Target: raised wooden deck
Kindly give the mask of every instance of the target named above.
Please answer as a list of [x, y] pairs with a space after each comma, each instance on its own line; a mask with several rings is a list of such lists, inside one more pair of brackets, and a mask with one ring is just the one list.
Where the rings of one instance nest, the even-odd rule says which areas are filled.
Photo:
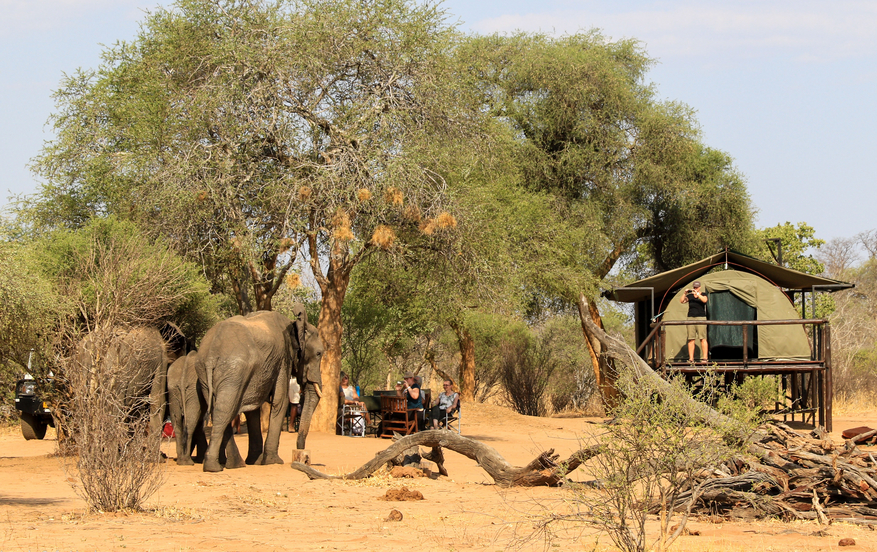
[[[796, 416], [800, 416], [800, 421], [814, 425], [822, 425], [827, 431], [832, 431], [832, 394], [830, 328], [826, 319], [807, 319], [801, 320], [743, 321], [660, 321], [654, 324], [652, 332], [638, 347], [637, 352], [653, 369], [667, 377], [677, 374], [685, 375], [690, 381], [709, 373], [722, 374], [727, 378], [732, 375], [734, 380], [738, 382], [749, 376], [779, 376], [783, 399], [777, 403], [773, 413], [782, 416], [784, 420], [796, 421]], [[741, 332], [743, 337], [742, 359], [730, 360], [714, 360], [691, 363], [686, 360], [666, 358], [665, 331], [666, 326], [696, 324], [731, 326], [794, 324], [810, 326], [809, 336], [811, 347], [811, 358], [786, 360], [747, 358], [746, 330]]]

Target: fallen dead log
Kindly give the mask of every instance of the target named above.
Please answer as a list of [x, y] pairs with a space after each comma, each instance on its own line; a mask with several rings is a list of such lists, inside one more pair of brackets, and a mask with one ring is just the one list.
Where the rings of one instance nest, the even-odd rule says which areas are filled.
[[420, 455], [436, 463], [441, 473], [446, 474], [442, 449], [449, 449], [476, 461], [491, 477], [497, 485], [503, 487], [526, 486], [559, 486], [565, 479], [565, 474], [575, 469], [585, 461], [598, 453], [597, 447], [579, 450], [566, 461], [559, 463], [553, 449], [544, 452], [525, 466], [521, 467], [512, 466], [493, 448], [478, 441], [455, 433], [443, 430], [428, 430], [401, 438], [370, 461], [358, 469], [348, 474], [337, 476], [328, 475], [299, 462], [292, 462], [292, 468], [304, 472], [310, 479], [336, 479], [359, 480], [367, 477], [409, 449], [416, 446], [432, 447], [432, 452]]

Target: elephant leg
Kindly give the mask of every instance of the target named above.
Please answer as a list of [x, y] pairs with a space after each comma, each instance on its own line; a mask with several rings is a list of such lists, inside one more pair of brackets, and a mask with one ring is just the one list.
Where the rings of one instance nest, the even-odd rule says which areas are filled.
[[[238, 415], [243, 392], [241, 385], [229, 380], [225, 385], [215, 391], [213, 405], [213, 432], [203, 464], [204, 471], [213, 472], [222, 471], [223, 467], [228, 468], [239, 468], [245, 465], [237, 448], [230, 424], [233, 418]], [[225, 462], [221, 463], [220, 452], [225, 452]]]
[[244, 412], [246, 420], [248, 433], [248, 454], [245, 461], [246, 464], [251, 465], [255, 464], [257, 459], [262, 455], [263, 449], [263, 442], [262, 438], [260, 409]]
[[277, 464], [284, 464], [282, 459], [279, 455], [279, 448], [280, 434], [288, 403], [288, 388], [289, 374], [288, 370], [282, 370], [275, 386], [271, 406], [268, 429], [264, 450], [255, 462], [260, 465]]
[[221, 453], [224, 455], [226, 448], [227, 438], [225, 434], [230, 431], [229, 420], [222, 422], [214, 414], [213, 421], [213, 427], [206, 454], [203, 460], [203, 471], [208, 472], [220, 472], [223, 470], [224, 458], [220, 458]]
[[320, 400], [314, 383], [308, 382], [305, 386], [302, 394], [303, 404], [302, 412], [300, 415], [299, 429], [296, 448], [302, 450], [306, 448], [306, 441], [312, 416]]
[[231, 426], [229, 425], [225, 431], [223, 440], [226, 444], [224, 449], [226, 454], [225, 468], [232, 469], [242, 468], [246, 466], [245, 462], [240, 453], [235, 440]]
[[192, 465], [192, 460], [189, 451], [188, 444], [190, 440], [190, 434], [187, 430], [188, 420], [184, 418], [182, 394], [179, 389], [170, 389], [169, 408], [173, 426], [176, 434], [176, 448], [177, 456], [176, 460], [178, 465]]
[[[230, 424], [232, 416], [232, 412], [237, 412], [229, 408], [221, 409], [214, 406], [213, 419], [213, 427], [207, 450], [203, 463], [203, 471], [208, 472], [219, 472], [223, 470], [223, 464], [227, 464], [227, 455], [229, 442], [234, 443], [231, 433], [231, 428]], [[220, 404], [218, 399], [214, 405]], [[226, 458], [221, 458], [221, 455], [226, 455]]]
[[192, 402], [193, 407], [196, 409], [193, 417], [196, 421], [192, 433], [191, 431], [192, 443], [190, 450], [198, 448], [193, 461], [197, 463], [202, 463], [206, 454], [208, 447], [205, 431], [205, 419], [207, 411], [207, 406], [205, 394], [200, 383], [196, 381], [196, 391], [194, 400]]
[[203, 417], [200, 417], [193, 432], [192, 443], [192, 448], [190, 451], [196, 451], [193, 460], [196, 463], [202, 463], [207, 450], [208, 445], [205, 432], [204, 431], [204, 424]]
[[161, 458], [161, 453], [160, 449], [162, 425], [163, 425], [166, 405], [167, 375], [167, 365], [162, 354], [162, 360], [152, 375], [152, 384], [150, 389], [149, 414], [150, 412], [149, 427], [149, 434], [157, 437], [154, 440], [156, 448], [156, 452]]

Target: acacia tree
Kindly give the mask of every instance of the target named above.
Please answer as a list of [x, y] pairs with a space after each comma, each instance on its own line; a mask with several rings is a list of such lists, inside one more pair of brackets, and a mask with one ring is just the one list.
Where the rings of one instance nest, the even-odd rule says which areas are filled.
[[[549, 269], [530, 283], [534, 290], [578, 304], [580, 317], [590, 317], [601, 326], [601, 317], [594, 298], [599, 285], [611, 285], [610, 274], [619, 263], [645, 253], [649, 270], [680, 264], [712, 252], [717, 243], [748, 250], [752, 232], [751, 209], [741, 177], [733, 171], [727, 156], [700, 145], [692, 111], [681, 104], [656, 101], [653, 87], [644, 80], [652, 62], [633, 39], [609, 43], [597, 31], [555, 38], [539, 34], [475, 37], [466, 50], [478, 75], [490, 111], [519, 137], [516, 158], [524, 188], [549, 195], [564, 224], [587, 230], [592, 238], [576, 250], [566, 249], [561, 242], [553, 242], [562, 253], [552, 258], [554, 267], [574, 268], [587, 276], [587, 281], [563, 282]], [[611, 393], [613, 386], [600, 362], [601, 344], [582, 324], [598, 381], [605, 393]]]
[[[171, 9], [160, 9], [148, 16], [136, 40], [109, 48], [100, 70], [77, 73], [64, 81], [54, 122], [58, 137], [33, 164], [46, 183], [39, 197], [24, 204], [21, 212], [39, 227], [79, 224], [92, 213], [114, 213], [148, 223], [144, 226], [171, 239], [177, 249], [198, 260], [215, 288], [234, 296], [240, 313], [271, 308], [271, 301], [299, 252], [305, 254], [321, 291], [320, 333], [326, 345], [323, 380], [328, 389], [337, 386], [340, 367], [341, 309], [353, 266], [378, 251], [401, 251], [408, 242], [436, 244], [457, 225], [451, 212], [441, 166], [455, 155], [441, 144], [462, 145], [464, 136], [477, 131], [479, 114], [456, 88], [448, 55], [456, 33], [438, 7], [404, 0], [319, 0], [264, 2], [237, 0], [179, 0]], [[330, 393], [315, 417], [316, 428], [332, 429], [336, 398]]]

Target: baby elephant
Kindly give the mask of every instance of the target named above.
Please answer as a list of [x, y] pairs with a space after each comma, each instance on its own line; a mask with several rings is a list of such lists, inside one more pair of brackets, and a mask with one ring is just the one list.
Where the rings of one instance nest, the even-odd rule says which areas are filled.
[[[207, 442], [204, 430], [204, 416], [207, 409], [205, 395], [198, 380], [195, 365], [197, 353], [193, 351], [186, 356], [178, 358], [168, 369], [167, 377], [169, 409], [176, 435], [177, 461], [178, 465], [191, 465], [195, 462], [201, 462], [207, 449]], [[194, 462], [191, 455], [197, 444], [197, 453]]]

